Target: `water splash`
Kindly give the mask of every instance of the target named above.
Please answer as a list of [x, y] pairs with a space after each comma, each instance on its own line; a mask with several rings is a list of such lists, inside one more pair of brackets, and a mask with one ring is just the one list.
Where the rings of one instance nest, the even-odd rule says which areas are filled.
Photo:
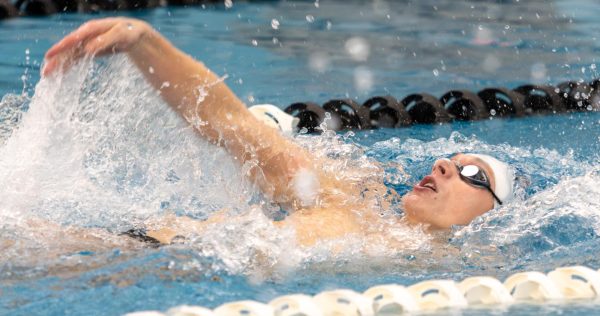
[[[199, 218], [205, 217], [216, 209], [226, 208], [234, 212], [246, 209], [250, 200], [261, 199], [257, 189], [243, 178], [236, 176], [235, 162], [223, 151], [205, 142], [167, 106], [147, 84], [125, 57], [116, 57], [100, 63], [82, 62], [67, 74], [41, 80], [31, 101], [29, 111], [16, 123], [3, 124], [4, 129], [12, 133], [0, 151], [0, 177], [3, 203], [0, 212], [3, 218], [13, 218], [14, 231], [24, 231], [18, 238], [26, 237], [24, 218], [42, 219], [57, 224], [99, 228], [116, 233], [123, 231], [151, 217], [173, 212]], [[14, 98], [5, 97], [3, 103], [6, 109]], [[9, 117], [19, 117], [19, 110], [12, 110]]]
[[0, 102], [0, 145], [3, 145], [13, 132], [19, 125], [21, 121], [23, 113], [26, 112], [29, 106], [29, 99], [27, 95], [22, 95], [8, 94], [3, 96]]

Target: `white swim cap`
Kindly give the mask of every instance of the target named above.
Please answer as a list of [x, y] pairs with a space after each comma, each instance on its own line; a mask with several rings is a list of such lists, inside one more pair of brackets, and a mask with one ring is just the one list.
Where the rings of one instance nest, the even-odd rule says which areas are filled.
[[284, 133], [288, 134], [292, 134], [296, 130], [299, 120], [299, 119], [292, 116], [286, 113], [276, 106], [269, 104], [262, 104], [260, 105], [255, 105], [249, 108], [249, 111], [257, 118], [269, 126], [280, 130]]
[[[510, 201], [513, 197], [513, 186], [515, 179], [514, 171], [509, 165], [491, 156], [482, 154], [467, 154], [480, 159], [489, 165], [492, 170], [494, 175], [495, 183], [494, 187], [492, 188], [497, 197], [504, 203]], [[498, 206], [498, 202], [494, 200], [494, 206], [497, 207]]]

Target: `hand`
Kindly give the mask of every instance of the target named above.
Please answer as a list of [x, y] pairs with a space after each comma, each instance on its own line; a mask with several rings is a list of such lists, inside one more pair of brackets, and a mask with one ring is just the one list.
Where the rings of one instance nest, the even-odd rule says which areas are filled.
[[139, 20], [124, 18], [104, 18], [106, 19], [95, 20], [87, 22], [49, 49], [45, 56], [45, 64], [42, 70], [42, 75], [46, 76], [51, 74], [62, 66], [64, 71], [72, 64], [82, 57], [87, 56], [100, 56], [122, 52], [126, 52], [130, 50], [151, 31], [151, 27], [146, 23]]

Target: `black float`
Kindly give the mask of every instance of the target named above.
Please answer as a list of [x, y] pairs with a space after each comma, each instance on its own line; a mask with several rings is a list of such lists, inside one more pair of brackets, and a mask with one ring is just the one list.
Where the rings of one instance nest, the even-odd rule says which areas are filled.
[[385, 127], [389, 128], [406, 126], [411, 124], [411, 118], [405, 108], [398, 100], [391, 96], [376, 96], [369, 99], [363, 103], [363, 107], [369, 111], [369, 122], [372, 127]]
[[309, 133], [316, 132], [320, 125], [324, 121], [326, 117], [325, 110], [315, 103], [309, 102], [298, 102], [292, 104], [285, 109], [285, 112], [299, 119], [298, 128], [306, 128]]
[[569, 81], [568, 82], [564, 82], [558, 85], [559, 92], [562, 99], [567, 109], [572, 110], [586, 110], [591, 104], [591, 97], [593, 89], [592, 86], [586, 83]]
[[453, 90], [444, 94], [440, 99], [448, 113], [458, 120], [477, 120], [485, 118], [489, 116], [489, 114], [481, 98], [472, 92], [465, 90]]
[[487, 88], [480, 91], [478, 95], [482, 100], [486, 107], [488, 116], [513, 116], [517, 117], [525, 115], [524, 100], [524, 96], [521, 94], [506, 88]]
[[531, 85], [523, 85], [513, 90], [521, 94], [525, 97], [524, 103], [525, 109], [528, 114], [535, 112], [541, 113], [548, 112], [556, 113], [564, 111], [566, 108], [562, 98], [558, 95], [559, 90], [556, 88], [551, 86]]
[[370, 128], [370, 118], [369, 109], [361, 106], [352, 100], [350, 99], [334, 99], [336, 100], [331, 100], [323, 104], [323, 109], [327, 112], [331, 113], [334, 117], [332, 121], [337, 121], [340, 123], [335, 125], [340, 127], [340, 129], [366, 129]]
[[44, 16], [53, 14], [57, 12], [57, 8], [53, 1], [49, 0], [19, 0], [15, 3], [15, 7], [23, 12], [24, 14], [32, 16]]
[[412, 94], [406, 97], [402, 101], [402, 103], [414, 123], [423, 124], [441, 123], [449, 121], [451, 119], [448, 115], [442, 103], [432, 95], [425, 93], [421, 93], [417, 94]]
[[8, 0], [0, 0], [0, 20], [3, 19], [14, 17], [18, 15], [18, 11], [14, 5]]

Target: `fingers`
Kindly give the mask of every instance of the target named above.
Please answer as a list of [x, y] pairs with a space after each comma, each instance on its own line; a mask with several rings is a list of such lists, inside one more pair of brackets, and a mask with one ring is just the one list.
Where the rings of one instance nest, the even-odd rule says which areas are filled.
[[116, 22], [114, 18], [106, 18], [108, 19], [97, 20], [88, 22], [81, 26], [81, 27], [64, 38], [59, 42], [49, 49], [45, 56], [47, 60], [67, 51], [72, 50], [76, 48], [86, 41], [109, 30]]
[[107, 18], [105, 19], [91, 21], [86, 23], [56, 44], [46, 53], [45, 58], [44, 66], [42, 70], [42, 76], [47, 76], [58, 70], [60, 68], [67, 68], [76, 61], [87, 53], [82, 48], [85, 43], [110, 30], [113, 26], [118, 24], [121, 19], [119, 18]]
[[51, 74], [59, 68], [67, 68], [79, 59], [86, 55], [99, 56], [121, 52], [126, 50], [138, 41], [147, 29], [146, 25], [142, 22], [129, 19], [119, 18], [107, 18], [105, 19], [92, 21], [88, 22], [56, 44], [45, 54], [45, 64], [41, 75], [46, 76]]
[[121, 33], [122, 31], [118, 26], [114, 26], [107, 32], [98, 36], [90, 41], [85, 45], [83, 50], [85, 54], [88, 54], [96, 56], [100, 56], [108, 54], [115, 53], [119, 51], [119, 47], [122, 43]]

